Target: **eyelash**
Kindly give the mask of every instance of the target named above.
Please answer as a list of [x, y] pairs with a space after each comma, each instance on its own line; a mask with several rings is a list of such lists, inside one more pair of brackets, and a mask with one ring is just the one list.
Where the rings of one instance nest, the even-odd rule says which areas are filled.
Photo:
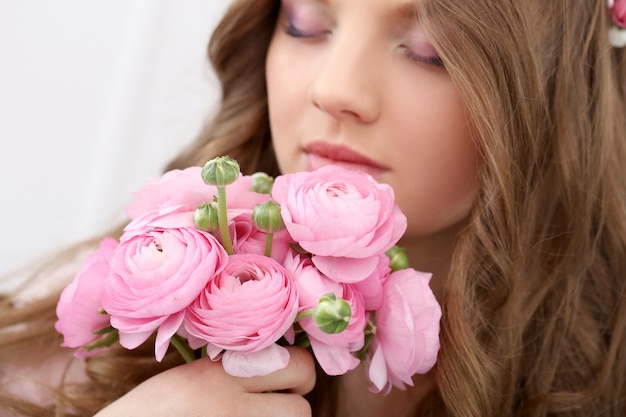
[[437, 67], [444, 68], [445, 66], [443, 60], [439, 57], [424, 57], [419, 55], [415, 53], [408, 47], [404, 46], [404, 53], [407, 58], [415, 62], [418, 62]]
[[[410, 61], [431, 65], [435, 67], [444, 68], [445, 66], [441, 58], [439, 57], [424, 57], [414, 53], [409, 47], [403, 46], [404, 50], [404, 54]], [[313, 33], [307, 33], [298, 29], [290, 20], [282, 27], [285, 34], [291, 37], [303, 39], [313, 39], [325, 35], [327, 32]]]
[[307, 33], [298, 29], [293, 23], [289, 22], [284, 25], [283, 31], [287, 35], [295, 38], [308, 39], [312, 39], [323, 36], [327, 34], [327, 32], [311, 33]]

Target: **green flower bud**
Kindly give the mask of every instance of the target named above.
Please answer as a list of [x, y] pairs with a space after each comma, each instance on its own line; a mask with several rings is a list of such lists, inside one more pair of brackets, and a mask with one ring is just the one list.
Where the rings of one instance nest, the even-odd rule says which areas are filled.
[[271, 193], [274, 181], [274, 178], [263, 172], [259, 172], [252, 174], [252, 182], [251, 191], [263, 194], [269, 194]]
[[285, 227], [281, 214], [280, 205], [270, 200], [264, 203], [258, 204], [254, 209], [252, 215], [253, 221], [256, 227], [261, 231], [267, 233], [275, 233], [281, 230]]
[[346, 329], [351, 319], [351, 309], [346, 300], [338, 299], [334, 293], [328, 293], [320, 298], [318, 305], [314, 308], [313, 315], [313, 320], [320, 330], [326, 333], [333, 334], [339, 333]]
[[194, 222], [197, 228], [204, 231], [213, 231], [219, 229], [218, 213], [218, 209], [215, 203], [206, 202], [197, 206], [194, 212]]
[[230, 184], [234, 182], [239, 178], [240, 172], [239, 164], [233, 159], [227, 156], [221, 156], [213, 159], [207, 162], [204, 166], [201, 173], [203, 181], [207, 184], [222, 187]]
[[398, 246], [394, 246], [385, 253], [390, 258], [390, 267], [392, 271], [395, 271], [408, 268], [410, 266], [409, 263], [408, 258], [406, 254], [406, 249]]

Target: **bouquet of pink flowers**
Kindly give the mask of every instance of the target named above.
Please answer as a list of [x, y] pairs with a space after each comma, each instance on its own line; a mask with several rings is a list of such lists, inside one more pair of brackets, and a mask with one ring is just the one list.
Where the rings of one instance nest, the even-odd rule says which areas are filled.
[[200, 167], [171, 171], [143, 186], [125, 210], [131, 220], [120, 239], [104, 238], [96, 252], [87, 257], [74, 280], [64, 290], [58, 303], [56, 328], [64, 337], [63, 347], [77, 348], [75, 355], [81, 357], [96, 355], [116, 343], [132, 350], [155, 335], [155, 358], [160, 362], [171, 344], [189, 361], [205, 356], [222, 361], [225, 371], [236, 376], [264, 375], [285, 367], [289, 360], [288, 343], [309, 347], [323, 371], [330, 375], [342, 375], [363, 362], [372, 383], [372, 390], [387, 392], [394, 386], [404, 389], [415, 373], [426, 373], [435, 363], [439, 347], [439, 322], [442, 312], [429, 286], [430, 275], [409, 268], [402, 249], [395, 245], [406, 230], [406, 219], [394, 202], [392, 187], [378, 183], [368, 174], [330, 166], [315, 171], [281, 175], [274, 179], [264, 174], [242, 175], [236, 162], [228, 157], [219, 157]]

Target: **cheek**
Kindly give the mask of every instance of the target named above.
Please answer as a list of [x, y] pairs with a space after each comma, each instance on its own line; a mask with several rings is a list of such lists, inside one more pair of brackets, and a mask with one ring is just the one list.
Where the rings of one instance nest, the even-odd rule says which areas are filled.
[[407, 141], [400, 147], [406, 150], [398, 156], [402, 163], [398, 177], [407, 179], [396, 185], [398, 203], [409, 219], [409, 228], [408, 233], [416, 235], [430, 235], [455, 225], [467, 217], [476, 194], [476, 179], [478, 172], [479, 160], [467, 121], [464, 105], [455, 93], [448, 95], [430, 95], [430, 97], [443, 97], [447, 100], [427, 105], [423, 102], [421, 117], [413, 118], [414, 122], [410, 125], [411, 132], [401, 132], [403, 137], [417, 139]]
[[[477, 190], [476, 181], [476, 165], [469, 161], [463, 160], [456, 160], [456, 165], [445, 168], [442, 166], [426, 167], [418, 173], [422, 177], [411, 184], [407, 182], [400, 190], [397, 201], [409, 220], [409, 228], [408, 233], [412, 235], [426, 236], [438, 233], [457, 224], [467, 218]], [[415, 177], [416, 173], [411, 173]]]
[[286, 138], [291, 137], [289, 130], [292, 127], [288, 121], [293, 117], [294, 108], [284, 104], [292, 102], [295, 94], [292, 81], [293, 75], [287, 57], [282, 52], [282, 48], [273, 41], [268, 52], [266, 60], [266, 81], [269, 111], [269, 118], [272, 135], [272, 141], [279, 166], [281, 172], [289, 172], [294, 170], [289, 165], [293, 162], [294, 156], [289, 148], [294, 147]]

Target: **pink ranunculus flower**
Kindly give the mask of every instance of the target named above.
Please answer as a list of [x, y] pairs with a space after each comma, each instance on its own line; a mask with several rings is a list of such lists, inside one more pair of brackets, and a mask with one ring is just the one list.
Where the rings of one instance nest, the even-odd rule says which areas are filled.
[[221, 357], [224, 368], [233, 375], [238, 376], [265, 375], [286, 366], [289, 359], [286, 349], [275, 344], [292, 326], [298, 310], [298, 290], [290, 274], [274, 259], [256, 254], [235, 254], [230, 256], [227, 264], [222, 272], [210, 280], [199, 296], [186, 311], [184, 328], [190, 336], [189, 341], [192, 348], [197, 348], [207, 343], [209, 355], [214, 359], [218, 358], [223, 350], [228, 351]]
[[142, 344], [156, 329], [155, 357], [160, 361], [166, 353], [171, 338], [182, 324], [185, 309], [195, 300], [210, 279], [221, 272], [227, 262], [228, 256], [224, 249], [213, 235], [193, 228], [176, 228], [172, 229], [148, 228], [144, 230], [136, 230], [121, 241], [110, 262], [111, 269], [104, 290], [103, 307], [111, 316], [111, 325], [119, 330], [120, 344], [130, 350]]
[[271, 198], [268, 194], [258, 193], [251, 190], [253, 182], [252, 176], [246, 175], [241, 175], [238, 180], [231, 184], [226, 186], [227, 202], [227, 209], [252, 209], [257, 205], [267, 201]]
[[[229, 215], [229, 228], [233, 242], [234, 252], [242, 254], [255, 254], [264, 255], [266, 243], [266, 233], [262, 232], [255, 227], [252, 217], [252, 210], [236, 210], [232, 209]], [[292, 241], [286, 229], [284, 229], [273, 234], [272, 245], [271, 258], [281, 261], [290, 249], [290, 244]]]
[[347, 301], [351, 309], [351, 318], [347, 328], [338, 334], [328, 334], [319, 329], [311, 317], [299, 320], [300, 326], [308, 335], [314, 355], [324, 372], [329, 375], [341, 375], [356, 367], [360, 361], [352, 354], [362, 348], [364, 344], [364, 337], [363, 332], [369, 316], [364, 309], [364, 301], [362, 296], [352, 285], [338, 282], [327, 278], [316, 269], [308, 257], [293, 253], [284, 260], [285, 267], [291, 272], [298, 286], [300, 297], [300, 312], [316, 308], [321, 297], [332, 292], [338, 298], [342, 298]]
[[613, 4], [610, 10], [613, 21], [617, 27], [626, 29], [626, 0], [614, 0]]
[[381, 254], [379, 259], [380, 259], [376, 269], [365, 279], [351, 285], [363, 296], [365, 310], [370, 311], [379, 309], [382, 305], [384, 298], [383, 286], [390, 273], [391, 273], [389, 256]]
[[406, 230], [406, 218], [395, 204], [393, 190], [389, 185], [377, 183], [374, 178], [364, 172], [348, 170], [337, 166], [327, 166], [315, 171], [287, 174], [276, 178], [272, 193], [274, 200], [281, 205], [281, 213], [287, 229], [292, 237], [304, 249], [313, 254], [313, 262], [326, 276], [341, 282], [356, 282], [364, 279], [370, 275], [379, 264], [379, 255], [395, 244]]
[[93, 342], [100, 337], [92, 333], [109, 326], [109, 316], [98, 311], [102, 308], [101, 299], [104, 289], [105, 279], [109, 270], [109, 261], [118, 243], [114, 238], [106, 238], [101, 241], [98, 250], [86, 258], [73, 281], [63, 290], [57, 305], [56, 312], [58, 320], [55, 324], [55, 329], [65, 337], [62, 346], [79, 349], [73, 354], [78, 357], [92, 356], [102, 351], [102, 347], [87, 352], [83, 347]]
[[[153, 180], [141, 190], [134, 194], [135, 201], [127, 206], [127, 214], [133, 219], [125, 228], [121, 241], [125, 240], [128, 235], [133, 235], [147, 228], [195, 228], [194, 217], [194, 211], [199, 204], [212, 200], [217, 194], [217, 187], [206, 185], [202, 180], [199, 167], [192, 167], [181, 171], [176, 170], [166, 173], [161, 179]], [[268, 200], [270, 196], [250, 191], [253, 177], [241, 175], [235, 182], [226, 186], [227, 201], [227, 208], [229, 212], [229, 219], [241, 212], [251, 212], [255, 206]]]
[[429, 285], [431, 274], [419, 272], [410, 268], [392, 272], [384, 284], [384, 302], [382, 307], [375, 312], [376, 333], [368, 352], [368, 375], [373, 384], [370, 389], [375, 392], [388, 392], [393, 385], [404, 390], [405, 384], [413, 386], [411, 377], [415, 374], [428, 372], [436, 362], [439, 346], [439, 324], [441, 316], [441, 309]]
[[[152, 178], [140, 189], [133, 193], [133, 201], [126, 206], [126, 213], [132, 221], [150, 212], [165, 214], [162, 212], [170, 213], [174, 210], [178, 212], [193, 212], [198, 205], [204, 202], [213, 201], [213, 197], [217, 195], [217, 188], [204, 183], [201, 176], [202, 167], [191, 167], [183, 170], [172, 170], [157, 178]], [[269, 196], [251, 191], [252, 177], [241, 175], [239, 179], [226, 187], [227, 201], [227, 208], [251, 209], [258, 204], [268, 200]]]
[[210, 201], [211, 196], [216, 193], [215, 188], [204, 183], [201, 177], [201, 167], [192, 167], [182, 170], [174, 170], [167, 172], [160, 177], [148, 179], [144, 186], [132, 194], [134, 200], [126, 206], [126, 214], [131, 220], [137, 218], [145, 213], [153, 211], [159, 211], [165, 208], [183, 206], [186, 211], [193, 211], [196, 206], [206, 201]]

